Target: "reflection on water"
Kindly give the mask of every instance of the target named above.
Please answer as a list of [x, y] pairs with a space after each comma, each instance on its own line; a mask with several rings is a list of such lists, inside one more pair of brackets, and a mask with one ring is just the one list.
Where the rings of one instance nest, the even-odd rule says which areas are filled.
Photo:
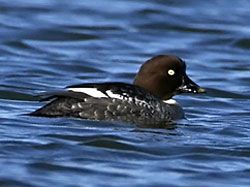
[[[227, 186], [249, 186], [249, 163], [250, 159], [249, 148], [249, 120], [249, 92], [250, 69], [249, 58], [249, 11], [250, 5], [248, 1], [238, 1], [231, 4], [225, 0], [193, 1], [167, 1], [155, 0], [146, 2], [142, 1], [109, 0], [105, 1], [95, 0], [90, 2], [80, 1], [52, 0], [22, 1], [16, 0], [10, 1], [0, 0], [0, 72], [1, 76], [0, 83], [0, 165], [4, 169], [0, 170], [0, 184], [8, 186], [81, 186], [98, 186], [102, 185], [115, 186], [139, 186], [143, 185], [154, 186], [216, 186], [221, 183]], [[45, 91], [53, 91], [75, 83], [114, 81], [132, 82], [136, 71], [143, 62], [156, 54], [173, 54], [185, 59], [190, 77], [208, 90], [207, 94], [198, 96], [186, 95], [175, 97], [183, 106], [188, 120], [179, 121], [168, 128], [140, 128], [130, 124], [98, 122], [65, 118], [36, 118], [23, 115], [41, 106], [32, 95]]]

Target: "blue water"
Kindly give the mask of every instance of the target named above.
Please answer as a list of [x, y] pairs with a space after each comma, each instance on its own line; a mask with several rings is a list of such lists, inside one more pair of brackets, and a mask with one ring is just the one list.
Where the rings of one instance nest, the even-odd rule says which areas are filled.
[[[118, 186], [160, 186], [197, 187], [228, 186], [246, 187], [250, 185], [250, 46], [250, 2], [246, 0], [230, 1], [224, 0], [190, 1], [172, 0], [153, 0], [149, 1], [135, 0], [94, 0], [90, 1], [46, 0], [0, 0], [0, 167], [0, 186]], [[70, 85], [79, 83], [113, 81], [132, 82], [136, 72], [144, 61], [157, 54], [173, 54], [182, 58], [187, 62], [189, 76], [208, 91], [205, 95], [185, 95], [174, 97], [182, 104], [187, 118], [168, 128], [139, 128], [132, 124], [98, 122], [65, 118], [36, 118], [23, 115], [43, 105], [32, 96], [43, 91], [52, 91]]]

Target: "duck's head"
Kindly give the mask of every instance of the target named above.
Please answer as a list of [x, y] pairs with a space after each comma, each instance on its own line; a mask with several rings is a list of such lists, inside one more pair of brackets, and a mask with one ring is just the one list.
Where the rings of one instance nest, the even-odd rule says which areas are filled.
[[189, 78], [186, 73], [186, 65], [184, 61], [179, 58], [175, 56], [167, 55], [159, 55], [150, 59], [144, 63], [141, 67], [134, 80], [134, 84], [143, 88], [149, 91], [162, 99], [166, 100], [177, 94], [184, 93], [203, 93], [206, 91], [200, 87]]

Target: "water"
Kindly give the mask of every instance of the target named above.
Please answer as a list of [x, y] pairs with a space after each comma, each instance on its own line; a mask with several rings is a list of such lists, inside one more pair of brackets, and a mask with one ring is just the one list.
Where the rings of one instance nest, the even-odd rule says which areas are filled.
[[[250, 79], [250, 23], [249, 16], [250, 2], [246, 0], [230, 2], [223, 0], [195, 1], [157, 0], [147, 1], [135, 0], [94, 0], [90, 1], [46, 0], [29, 1], [25, 0], [0, 0], [0, 128], [0, 186], [153, 186], [208, 186], [249, 186], [250, 182], [250, 132], [249, 121], [250, 89], [249, 85]], [[48, 119], [31, 117], [23, 115], [41, 106], [32, 95], [45, 91], [50, 91], [74, 84], [87, 82], [114, 81], [132, 82], [136, 71], [143, 62], [156, 54], [174, 54], [186, 60], [190, 77], [209, 91], [206, 95], [185, 95], [174, 97], [183, 105], [187, 119], [179, 122], [170, 128], [139, 128], [131, 124], [100, 122], [63, 118]]]

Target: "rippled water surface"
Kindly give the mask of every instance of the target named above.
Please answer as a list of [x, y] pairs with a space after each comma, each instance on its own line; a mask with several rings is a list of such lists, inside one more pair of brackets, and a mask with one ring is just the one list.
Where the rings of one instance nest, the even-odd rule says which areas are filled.
[[[240, 186], [250, 186], [250, 109], [250, 2], [246, 0], [231, 1], [223, 0], [210, 0], [206, 1], [156, 0], [148, 1], [136, 0], [94, 0], [90, 1], [46, 0], [0, 0], [0, 167], [0, 186], [153, 186]], [[63, 118], [48, 119], [31, 117], [23, 115], [41, 106], [33, 95], [45, 91], [60, 89], [68, 85], [87, 82], [122, 81], [131, 83], [139, 67], [145, 60], [157, 54], [173, 54], [181, 57], [187, 62], [189, 76], [209, 91], [204, 95], [184, 95], [175, 97], [182, 105], [186, 113], [187, 120], [180, 121], [170, 128], [139, 128], [131, 124], [100, 122]]]

